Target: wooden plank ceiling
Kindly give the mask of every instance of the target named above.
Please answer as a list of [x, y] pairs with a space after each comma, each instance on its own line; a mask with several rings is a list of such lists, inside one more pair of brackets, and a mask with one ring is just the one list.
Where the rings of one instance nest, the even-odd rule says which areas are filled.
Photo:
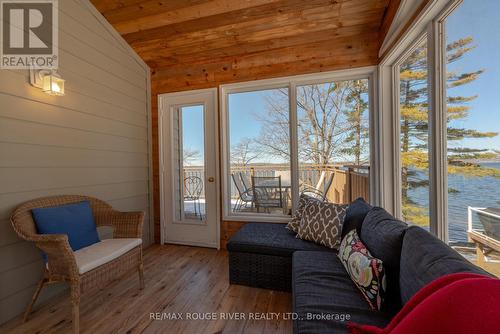
[[210, 87], [223, 83], [363, 66], [376, 64], [381, 35], [385, 29], [384, 17], [391, 0], [91, 0], [96, 7], [147, 63], [153, 69], [153, 87], [159, 92], [165, 92]]

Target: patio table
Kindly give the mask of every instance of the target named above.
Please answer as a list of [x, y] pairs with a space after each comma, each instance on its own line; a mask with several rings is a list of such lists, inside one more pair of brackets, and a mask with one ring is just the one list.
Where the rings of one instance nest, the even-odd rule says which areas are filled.
[[287, 215], [288, 205], [289, 194], [291, 190], [291, 184], [281, 184], [281, 187], [277, 186], [274, 184], [267, 184], [264, 182], [260, 184], [253, 187], [256, 189], [267, 189], [276, 190], [279, 188], [281, 188], [283, 202], [282, 205], [283, 212], [286, 216]]

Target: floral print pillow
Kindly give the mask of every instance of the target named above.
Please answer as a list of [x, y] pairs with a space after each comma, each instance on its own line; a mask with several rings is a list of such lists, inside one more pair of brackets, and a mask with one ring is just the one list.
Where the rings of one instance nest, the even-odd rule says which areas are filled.
[[380, 310], [383, 302], [386, 285], [385, 273], [382, 261], [373, 257], [358, 236], [356, 228], [347, 234], [342, 241], [339, 250], [338, 256], [349, 274], [352, 280], [359, 289], [373, 310]]

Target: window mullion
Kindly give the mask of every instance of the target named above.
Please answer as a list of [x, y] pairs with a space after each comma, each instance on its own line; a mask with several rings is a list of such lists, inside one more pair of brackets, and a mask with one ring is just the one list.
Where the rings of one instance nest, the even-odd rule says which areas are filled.
[[298, 135], [297, 104], [296, 97], [297, 99], [296, 86], [295, 82], [290, 82], [289, 87], [289, 108], [290, 116], [289, 114], [290, 138], [290, 157], [292, 188], [292, 210], [295, 211], [298, 202], [299, 192], [299, 173], [298, 150]]
[[429, 114], [430, 134], [429, 138], [430, 184], [429, 188], [430, 202], [430, 227], [432, 232], [441, 239], [446, 242], [448, 241], [447, 202], [447, 161], [446, 138], [446, 108], [445, 75], [444, 27], [440, 21], [434, 21], [429, 26], [428, 40], [429, 48], [428, 56], [429, 66], [429, 93], [430, 99]]
[[399, 64], [391, 67], [392, 85], [392, 89], [393, 93], [392, 100], [393, 119], [392, 120], [393, 129], [392, 134], [394, 165], [393, 169], [395, 172], [393, 179], [394, 191], [393, 204], [392, 202], [394, 214], [397, 218], [402, 219], [403, 216], [402, 211], [402, 205], [401, 201], [402, 197], [402, 187], [401, 172], [402, 168], [401, 157], [401, 151], [400, 138], [401, 134], [400, 123], [401, 116], [400, 105], [400, 69]]

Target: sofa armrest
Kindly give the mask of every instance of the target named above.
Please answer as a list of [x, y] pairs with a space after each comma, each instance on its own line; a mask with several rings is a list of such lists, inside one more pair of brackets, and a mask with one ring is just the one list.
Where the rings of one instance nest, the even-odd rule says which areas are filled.
[[112, 210], [100, 213], [96, 218], [96, 224], [99, 226], [112, 226], [114, 230], [113, 235], [114, 238], [142, 238], [142, 232], [144, 220], [144, 212], [140, 211], [136, 212], [123, 212]]
[[47, 268], [52, 275], [58, 275], [74, 280], [78, 278], [79, 274], [73, 250], [69, 244], [67, 235], [63, 234], [38, 234], [30, 236], [30, 241], [35, 242], [36, 246], [44, 252], [47, 256]]

